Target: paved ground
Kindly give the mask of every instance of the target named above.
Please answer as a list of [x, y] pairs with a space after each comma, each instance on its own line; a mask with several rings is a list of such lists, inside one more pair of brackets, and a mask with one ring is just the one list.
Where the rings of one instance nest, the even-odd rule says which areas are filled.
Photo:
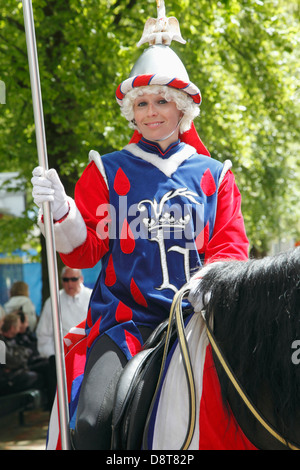
[[0, 419], [0, 450], [45, 450], [45, 445], [49, 419], [49, 412], [41, 411], [32, 411], [24, 413], [25, 418], [25, 422], [24, 426], [20, 426], [18, 420], [18, 414], [16, 413]]

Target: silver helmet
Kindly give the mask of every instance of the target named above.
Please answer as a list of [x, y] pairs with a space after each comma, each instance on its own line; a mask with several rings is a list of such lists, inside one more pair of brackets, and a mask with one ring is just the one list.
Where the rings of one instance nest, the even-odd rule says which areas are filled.
[[156, 85], [164, 85], [178, 89], [190, 95], [196, 105], [200, 105], [201, 101], [201, 95], [200, 91], [190, 80], [184, 65], [178, 56], [169, 46], [172, 40], [174, 40], [185, 43], [181, 35], [179, 25], [177, 19], [173, 17], [167, 18], [165, 14], [164, 0], [157, 0], [157, 19], [151, 18], [146, 22], [142, 37], [138, 44], [139, 45], [149, 41], [150, 45], [141, 55], [134, 65], [128, 78], [119, 85], [116, 92], [116, 99], [121, 107], [125, 95], [134, 88], [143, 86]]

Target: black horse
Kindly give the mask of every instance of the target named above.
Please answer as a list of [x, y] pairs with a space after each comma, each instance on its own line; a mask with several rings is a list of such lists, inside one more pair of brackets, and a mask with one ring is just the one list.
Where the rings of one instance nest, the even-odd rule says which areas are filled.
[[[214, 336], [236, 377], [253, 403], [268, 422], [285, 439], [300, 448], [300, 247], [290, 251], [274, 256], [250, 260], [246, 262], [230, 261], [212, 266], [200, 281], [194, 296], [194, 301], [201, 296], [207, 319], [214, 318]], [[285, 450], [289, 448], [270, 434], [250, 412], [232, 385], [218, 359], [214, 354], [214, 360], [220, 383], [224, 403], [230, 406], [238, 423], [249, 440], [259, 449]]]

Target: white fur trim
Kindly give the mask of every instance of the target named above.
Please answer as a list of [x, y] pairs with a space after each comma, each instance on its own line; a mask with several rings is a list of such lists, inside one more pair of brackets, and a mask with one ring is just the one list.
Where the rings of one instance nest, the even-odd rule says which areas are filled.
[[196, 153], [195, 148], [187, 144], [183, 148], [183, 149], [172, 155], [168, 159], [164, 159], [159, 156], [155, 154], [149, 153], [141, 149], [135, 144], [129, 144], [123, 148], [128, 151], [134, 155], [151, 164], [155, 166], [168, 177], [171, 177], [172, 175], [178, 168], [182, 163]]
[[[70, 209], [69, 213], [63, 221], [54, 223], [54, 235], [55, 239], [56, 251], [63, 254], [67, 254], [71, 253], [74, 249], [78, 247], [84, 243], [87, 237], [87, 230], [86, 225], [81, 214], [78, 209], [73, 198], [67, 197]], [[42, 213], [41, 209], [39, 213], [38, 224], [44, 236], [45, 235], [44, 224], [42, 221]]]
[[225, 160], [223, 167], [223, 169], [220, 176], [218, 184], [219, 188], [224, 178], [226, 173], [230, 170], [232, 166], [232, 162], [229, 160]]

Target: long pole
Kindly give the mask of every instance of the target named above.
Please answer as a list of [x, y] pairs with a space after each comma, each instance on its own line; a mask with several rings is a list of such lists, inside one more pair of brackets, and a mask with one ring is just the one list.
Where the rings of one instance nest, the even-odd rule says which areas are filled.
[[[53, 325], [56, 365], [58, 398], [59, 402], [59, 411], [61, 438], [61, 445], [63, 450], [70, 450], [68, 402], [63, 343], [63, 339], [59, 295], [59, 288], [57, 272], [57, 265], [55, 244], [53, 227], [53, 223], [50, 202], [43, 203], [43, 210], [48, 270]], [[25, 30], [29, 65], [35, 126], [38, 156], [39, 164], [44, 170], [48, 170], [48, 162], [45, 131], [42, 102], [37, 51], [32, 5], [31, 0], [22, 0]]]

